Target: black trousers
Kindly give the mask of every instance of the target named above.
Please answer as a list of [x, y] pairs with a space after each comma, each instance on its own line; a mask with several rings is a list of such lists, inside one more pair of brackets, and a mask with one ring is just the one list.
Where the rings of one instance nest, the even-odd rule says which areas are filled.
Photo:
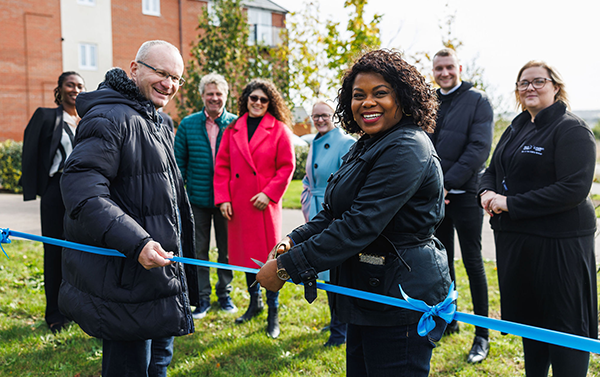
[[[445, 217], [436, 232], [436, 236], [446, 248], [451, 278], [456, 283], [454, 264], [455, 251], [454, 247], [455, 229], [458, 235], [462, 258], [468, 276], [474, 311], [475, 315], [488, 316], [488, 291], [487, 280], [482, 257], [482, 247], [481, 238], [483, 218], [483, 209], [478, 206], [476, 195], [469, 193], [463, 194], [448, 194], [446, 198], [449, 202], [445, 208]], [[476, 327], [476, 335], [488, 338], [490, 330], [480, 327]]]
[[[57, 246], [44, 243], [44, 279], [46, 302], [45, 318], [48, 325], [65, 322], [66, 318], [60, 312], [58, 306], [58, 295], [62, 277], [61, 261], [62, 253], [62, 247]], [[41, 198], [40, 211], [42, 236], [64, 240], [64, 232], [63, 225], [65, 210], [60, 188], [60, 178], [61, 174], [59, 172], [49, 179], [47, 190]]]
[[[228, 264], [227, 221], [220, 212], [219, 208], [203, 208], [192, 205], [193, 215], [194, 213], [195, 229], [196, 251], [198, 259], [209, 261], [210, 238], [211, 222], [214, 222], [217, 250], [218, 248], [218, 258], [217, 262], [223, 264]], [[228, 298], [232, 289], [231, 282], [233, 278], [233, 274], [232, 270], [217, 269], [218, 280], [215, 289], [218, 298]], [[211, 287], [209, 267], [198, 267], [198, 284], [201, 300], [210, 301]]]
[[[569, 238], [550, 238], [528, 234], [494, 231], [502, 314], [502, 319], [515, 322], [597, 339], [598, 333], [598, 303], [593, 234]], [[526, 377], [546, 377], [551, 364], [554, 377], [586, 377], [589, 360], [589, 353], [523, 338], [523, 345], [525, 360]]]

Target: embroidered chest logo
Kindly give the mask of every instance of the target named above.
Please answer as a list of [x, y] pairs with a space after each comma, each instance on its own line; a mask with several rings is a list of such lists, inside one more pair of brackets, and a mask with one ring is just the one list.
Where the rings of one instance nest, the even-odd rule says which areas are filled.
[[539, 155], [543, 155], [544, 147], [541, 147], [533, 145], [528, 145], [524, 146], [521, 152], [522, 153], [527, 153]]

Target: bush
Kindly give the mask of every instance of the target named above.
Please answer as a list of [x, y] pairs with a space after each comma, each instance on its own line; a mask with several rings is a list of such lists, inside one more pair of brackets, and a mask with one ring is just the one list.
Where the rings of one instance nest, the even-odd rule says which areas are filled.
[[600, 121], [598, 121], [592, 128], [593, 133], [594, 135], [597, 140], [600, 140]]
[[293, 176], [293, 180], [301, 180], [305, 176], [306, 170], [306, 162], [308, 154], [309, 148], [308, 144], [305, 146], [294, 146], [295, 150], [296, 166]]
[[16, 142], [12, 140], [6, 140], [0, 144], [0, 185], [3, 190], [7, 190], [14, 193], [21, 193], [22, 189], [18, 184], [21, 175], [22, 149], [22, 142]]

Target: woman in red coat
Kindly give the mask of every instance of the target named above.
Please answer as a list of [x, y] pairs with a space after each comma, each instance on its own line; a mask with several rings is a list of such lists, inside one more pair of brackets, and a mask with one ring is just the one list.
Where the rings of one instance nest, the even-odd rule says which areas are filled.
[[[247, 85], [238, 101], [238, 120], [230, 125], [224, 133], [217, 156], [214, 179], [215, 203], [228, 220], [229, 264], [253, 268], [257, 267], [251, 258], [266, 262], [268, 254], [281, 237], [282, 207], [281, 201], [284, 193], [291, 180], [295, 166], [295, 158], [289, 125], [291, 121], [290, 112], [280, 94], [272, 82], [262, 79], [254, 79]], [[255, 282], [256, 275], [247, 272], [246, 276], [250, 298], [250, 303], [246, 312], [240, 317], [236, 319], [236, 323], [242, 323], [254, 317], [263, 309], [263, 305], [259, 285], [250, 286]], [[278, 293], [267, 291], [267, 303], [269, 307], [267, 333], [273, 338], [277, 338], [280, 332], [278, 320]]]

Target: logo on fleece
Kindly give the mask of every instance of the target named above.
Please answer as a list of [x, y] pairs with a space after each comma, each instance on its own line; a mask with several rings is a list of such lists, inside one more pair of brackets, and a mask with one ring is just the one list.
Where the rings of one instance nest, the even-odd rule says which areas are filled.
[[524, 146], [521, 152], [522, 153], [527, 153], [539, 155], [543, 155], [544, 147], [542, 147], [531, 145], [528, 145]]

